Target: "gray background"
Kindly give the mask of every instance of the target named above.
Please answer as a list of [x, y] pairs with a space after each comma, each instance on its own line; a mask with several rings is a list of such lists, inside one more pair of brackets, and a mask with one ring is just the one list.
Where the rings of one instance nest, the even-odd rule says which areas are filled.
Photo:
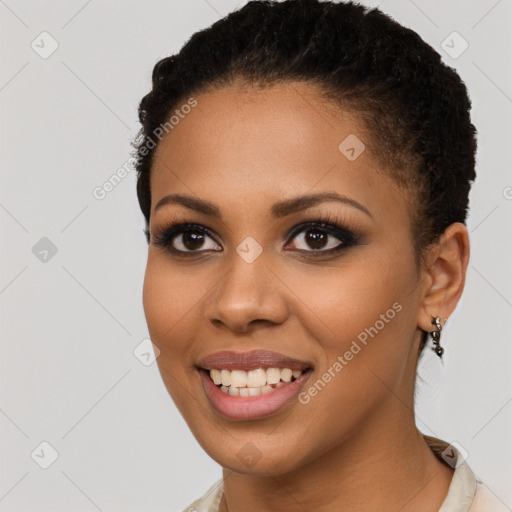
[[[147, 250], [135, 189], [134, 170], [101, 201], [92, 192], [128, 161], [131, 140], [139, 128], [136, 115], [137, 102], [149, 90], [152, 67], [158, 59], [177, 51], [193, 32], [206, 27], [242, 3], [234, 0], [140, 1], [60, 0], [51, 2], [0, 0], [1, 67], [0, 74], [1, 162], [0, 217], [1, 236], [0, 285], [1, 329], [0, 404], [0, 511], [177, 511], [199, 496], [221, 475], [221, 469], [197, 444], [164, 388], [155, 363], [146, 367], [132, 352], [148, 335], [142, 307], [142, 286]], [[471, 211], [468, 222], [472, 247], [464, 295], [442, 334], [447, 358], [443, 369], [432, 351], [422, 362], [419, 375], [426, 381], [418, 391], [417, 420], [420, 431], [460, 443], [469, 454], [468, 463], [502, 501], [512, 508], [512, 371], [512, 301], [511, 256], [512, 194], [511, 153], [512, 81], [511, 0], [431, 2], [424, 0], [388, 0], [363, 2], [380, 8], [416, 31], [440, 52], [447, 63], [456, 68], [468, 86], [473, 103], [473, 121], [479, 131], [477, 181], [471, 193]], [[450, 57], [440, 45], [455, 30], [469, 43], [469, 48], [457, 58]], [[45, 59], [31, 47], [33, 40], [39, 52], [50, 51], [52, 42], [42, 31], [49, 32], [59, 48]], [[60, 455], [46, 470], [39, 465], [51, 462], [51, 449], [39, 444], [46, 440]], [[452, 44], [457, 51], [461, 41]]]

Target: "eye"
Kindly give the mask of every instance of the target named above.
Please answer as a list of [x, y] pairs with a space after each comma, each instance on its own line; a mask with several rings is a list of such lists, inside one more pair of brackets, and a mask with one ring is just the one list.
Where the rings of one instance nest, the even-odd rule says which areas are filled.
[[[301, 226], [292, 233], [290, 240], [296, 240], [293, 244], [295, 249], [305, 252], [321, 254], [327, 254], [338, 251], [357, 244], [357, 238], [351, 231], [343, 227], [323, 222], [312, 222]], [[289, 246], [290, 242], [286, 245]]]
[[[291, 248], [313, 257], [334, 253], [359, 244], [359, 236], [356, 232], [344, 227], [340, 224], [334, 224], [332, 218], [328, 215], [315, 220], [296, 226], [289, 238], [284, 248]], [[221, 252], [222, 248], [216, 241], [215, 235], [206, 227], [199, 224], [175, 222], [168, 226], [155, 230], [152, 242], [154, 246], [161, 247], [177, 256], [192, 256], [213, 251]]]
[[153, 245], [163, 247], [176, 254], [193, 253], [205, 252], [210, 250], [219, 251], [218, 246], [210, 234], [208, 229], [200, 225], [186, 223], [184, 224], [175, 224], [157, 231], [154, 236]]

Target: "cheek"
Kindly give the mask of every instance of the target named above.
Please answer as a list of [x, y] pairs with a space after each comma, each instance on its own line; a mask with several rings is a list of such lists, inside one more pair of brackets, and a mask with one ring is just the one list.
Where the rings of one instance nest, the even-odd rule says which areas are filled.
[[189, 390], [188, 379], [197, 377], [190, 361], [190, 348], [192, 341], [192, 333], [187, 332], [187, 325], [198, 322], [193, 316], [195, 312], [194, 307], [201, 298], [201, 293], [195, 292], [194, 281], [184, 277], [183, 272], [176, 269], [171, 269], [168, 264], [159, 257], [153, 257], [149, 254], [143, 285], [143, 306], [151, 341], [161, 350], [156, 360], [162, 380], [175, 404], [183, 416], [187, 416], [190, 405], [191, 396]]
[[342, 264], [321, 268], [283, 270], [283, 280], [288, 283], [295, 296], [295, 306], [303, 324], [307, 325], [309, 330], [317, 333], [316, 340], [336, 343], [340, 341], [355, 338], [368, 327], [372, 326], [391, 308], [388, 316], [395, 316], [392, 306], [410, 285], [408, 275], [398, 261], [395, 265], [383, 263], [382, 258], [378, 264], [369, 258], [355, 258], [346, 259]]
[[[319, 364], [314, 379], [309, 382], [301, 398], [304, 408], [299, 410], [301, 421], [307, 424], [309, 416], [322, 424], [322, 439], [317, 449], [324, 450], [340, 442], [340, 434], [351, 432], [392, 396], [401, 395], [405, 368], [411, 362], [407, 355], [411, 345], [410, 326], [413, 322], [414, 302], [409, 293], [412, 276], [404, 265], [378, 264], [366, 264], [360, 260], [359, 265], [355, 263], [322, 272], [311, 273], [301, 279], [301, 302], [297, 301], [296, 312], [302, 329], [307, 331], [306, 336], [316, 341]], [[318, 431], [313, 428], [301, 433], [304, 443], [318, 443]], [[384, 266], [388, 272], [383, 273]]]
[[196, 314], [202, 299], [204, 299], [206, 287], [201, 285], [197, 278], [189, 275], [194, 271], [170, 268], [169, 264], [156, 257], [149, 255], [143, 286], [143, 304], [146, 320], [153, 342], [163, 348], [171, 343], [176, 350], [180, 350], [180, 342], [184, 342], [180, 333], [189, 318]]
[[338, 384], [329, 387], [335, 402], [342, 403], [351, 402], [351, 396], [361, 395], [353, 390], [358, 389], [363, 395], [379, 393], [375, 386], [378, 376], [392, 387], [396, 387], [408, 360], [414, 324], [414, 297], [410, 292], [415, 286], [413, 269], [408, 262], [382, 258], [382, 252], [379, 261], [361, 258], [357, 261], [348, 261], [341, 266], [306, 273], [299, 279], [290, 273], [286, 282], [295, 283], [293, 290], [300, 299], [295, 301], [295, 313], [302, 330], [307, 331], [301, 336], [313, 339], [318, 344], [319, 368], [320, 373], [331, 371], [325, 377], [325, 381], [335, 380]]

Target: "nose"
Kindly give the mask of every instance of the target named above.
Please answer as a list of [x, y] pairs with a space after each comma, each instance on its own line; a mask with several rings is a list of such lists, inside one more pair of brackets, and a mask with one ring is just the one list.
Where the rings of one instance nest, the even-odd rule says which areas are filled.
[[239, 332], [247, 332], [256, 324], [265, 324], [272, 325], [284, 323], [288, 315], [288, 307], [285, 295], [285, 289], [270, 268], [265, 258], [261, 255], [253, 262], [249, 263], [235, 253], [229, 269], [212, 293], [208, 297], [205, 307], [205, 313], [209, 321], [217, 326], [224, 326], [232, 331]]

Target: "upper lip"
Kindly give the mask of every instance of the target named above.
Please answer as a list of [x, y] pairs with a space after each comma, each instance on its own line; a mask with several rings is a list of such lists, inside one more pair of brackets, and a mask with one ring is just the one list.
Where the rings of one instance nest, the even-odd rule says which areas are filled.
[[234, 370], [238, 369], [247, 371], [259, 368], [288, 368], [292, 370], [304, 370], [311, 368], [311, 364], [308, 362], [292, 358], [283, 354], [272, 351], [264, 350], [253, 350], [245, 352], [223, 351], [211, 354], [201, 359], [197, 362], [197, 366], [206, 370], [216, 369], [220, 370], [224, 369], [229, 370]]

